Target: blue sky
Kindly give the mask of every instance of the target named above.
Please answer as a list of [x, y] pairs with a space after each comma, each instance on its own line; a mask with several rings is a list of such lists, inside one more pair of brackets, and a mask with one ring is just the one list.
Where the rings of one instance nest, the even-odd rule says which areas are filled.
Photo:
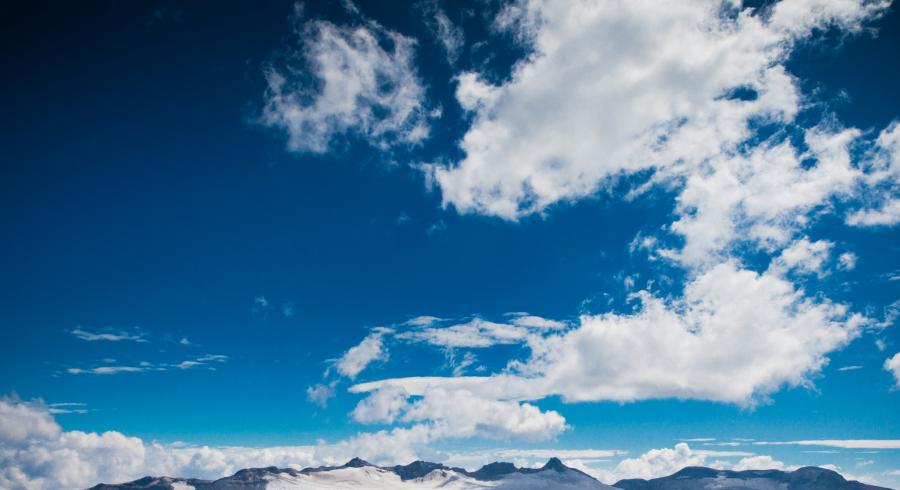
[[[686, 463], [732, 467], [836, 465], [847, 475], [900, 486], [900, 339], [897, 332], [900, 139], [899, 73], [893, 57], [900, 38], [900, 15], [889, 4], [787, 0], [739, 6], [710, 2], [682, 8], [606, 3], [561, 9], [559, 5], [478, 2], [358, 3], [324, 2], [215, 5], [148, 2], [59, 6], [53, 15], [19, 6], [5, 51], [3, 154], [0, 260], [0, 390], [4, 406], [70, 431], [123, 433], [162, 453], [237, 446], [220, 465], [162, 466], [136, 462], [135, 473], [169, 470], [207, 476], [263, 461], [251, 448], [304, 447], [274, 463], [304, 465], [353, 456], [403, 463], [412, 456], [471, 464], [504, 457], [530, 465], [551, 451], [588, 450], [565, 458], [605, 479], [663, 474]], [[95, 460], [95, 478], [124, 476]]]

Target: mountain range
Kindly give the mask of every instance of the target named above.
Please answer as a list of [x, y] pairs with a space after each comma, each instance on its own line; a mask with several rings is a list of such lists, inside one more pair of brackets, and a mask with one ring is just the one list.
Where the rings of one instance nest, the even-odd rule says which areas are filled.
[[712, 489], [755, 490], [883, 490], [887, 489], [844, 479], [840, 474], [824, 468], [806, 467], [788, 472], [777, 470], [726, 471], [702, 467], [687, 467], [670, 476], [650, 480], [636, 479], [621, 480], [612, 486], [606, 485], [585, 473], [565, 465], [558, 458], [552, 458], [541, 468], [520, 468], [510, 463], [500, 462], [490, 463], [475, 471], [422, 461], [416, 461], [407, 465], [380, 467], [355, 457], [345, 465], [308, 468], [301, 470], [274, 467], [243, 469], [231, 476], [215, 480], [163, 477], [146, 477], [129, 483], [96, 485], [89, 490], [293, 490], [356, 489], [377, 490], [430, 489], [463, 490], [489, 488], [508, 490], [566, 489], [593, 490], [611, 489], [630, 490], [689, 490]]

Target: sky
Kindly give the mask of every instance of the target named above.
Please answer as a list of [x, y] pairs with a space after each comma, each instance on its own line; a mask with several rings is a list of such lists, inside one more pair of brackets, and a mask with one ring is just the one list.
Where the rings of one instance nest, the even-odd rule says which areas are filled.
[[0, 201], [0, 488], [70, 488], [157, 474], [214, 478], [250, 466], [335, 464], [357, 456], [384, 465], [423, 459], [472, 468], [498, 459], [534, 466], [555, 455], [609, 484], [622, 477], [662, 477], [690, 464], [736, 469], [825, 466], [870, 483], [900, 487], [900, 253], [900, 71], [894, 57], [900, 41], [900, 12], [886, 0], [824, 0], [656, 2], [437, 1], [347, 2], [99, 2], [12, 6], [4, 17]]

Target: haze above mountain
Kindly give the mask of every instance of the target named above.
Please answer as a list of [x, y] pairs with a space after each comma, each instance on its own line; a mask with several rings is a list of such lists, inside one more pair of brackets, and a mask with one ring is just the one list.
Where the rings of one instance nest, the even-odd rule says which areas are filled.
[[244, 469], [231, 476], [212, 481], [208, 480], [165, 477], [147, 477], [128, 483], [98, 485], [89, 490], [247, 490], [339, 489], [360, 488], [375, 490], [412, 489], [433, 489], [462, 490], [488, 488], [511, 490], [556, 489], [687, 490], [714, 489], [792, 490], [884, 490], [884, 488], [847, 480], [834, 471], [816, 467], [804, 467], [791, 472], [774, 470], [727, 471], [701, 467], [687, 467], [670, 476], [651, 480], [634, 479], [618, 481], [614, 486], [606, 485], [583, 472], [565, 465], [558, 458], [551, 458], [542, 468], [519, 468], [511, 463], [497, 462], [486, 465], [473, 472], [436, 463], [417, 461], [407, 465], [379, 467], [357, 458], [341, 466], [308, 468], [302, 470], [280, 469], [275, 467]]

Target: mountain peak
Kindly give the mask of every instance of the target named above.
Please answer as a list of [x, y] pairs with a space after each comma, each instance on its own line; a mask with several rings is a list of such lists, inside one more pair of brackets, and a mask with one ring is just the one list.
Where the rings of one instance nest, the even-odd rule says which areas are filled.
[[569, 469], [560, 459], [556, 457], [551, 457], [547, 462], [541, 469], [544, 470], [554, 470], [558, 472], [561, 472]]
[[373, 466], [372, 464], [358, 457], [355, 457], [342, 466], [346, 467], [361, 468], [359, 467]]

